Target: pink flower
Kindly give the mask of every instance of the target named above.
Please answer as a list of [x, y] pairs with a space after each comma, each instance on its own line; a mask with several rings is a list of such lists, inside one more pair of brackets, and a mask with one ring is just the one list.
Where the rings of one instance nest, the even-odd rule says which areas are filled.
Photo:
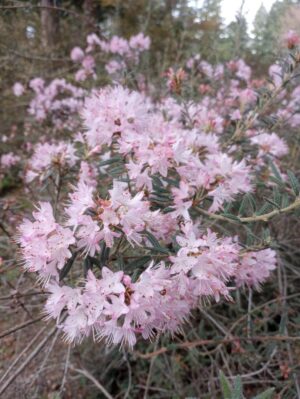
[[89, 146], [93, 148], [98, 145], [109, 144], [111, 143], [114, 135], [123, 134], [128, 135], [142, 131], [145, 125], [145, 121], [147, 117], [147, 109], [144, 98], [138, 92], [131, 92], [127, 89], [119, 86], [107, 87], [95, 93], [86, 100], [82, 115], [86, 129], [85, 135]]
[[284, 40], [286, 44], [289, 49], [292, 49], [300, 43], [300, 36], [294, 31], [292, 30], [290, 30], [285, 34], [284, 39]]
[[109, 45], [109, 49], [111, 53], [115, 53], [121, 55], [121, 56], [128, 55], [130, 51], [128, 42], [127, 40], [117, 36], [113, 36], [110, 41]]
[[36, 145], [33, 155], [29, 161], [28, 168], [26, 172], [26, 178], [27, 182], [31, 182], [35, 177], [39, 176], [40, 180], [44, 180], [47, 176], [49, 169], [57, 167], [63, 168], [66, 165], [70, 167], [74, 166], [77, 159], [74, 146], [69, 143], [59, 142], [55, 144], [46, 143], [42, 144], [40, 143]]
[[49, 279], [50, 276], [58, 278], [58, 270], [64, 266], [66, 260], [70, 258], [72, 254], [69, 248], [76, 241], [70, 229], [64, 228], [55, 222], [52, 208], [50, 204], [41, 202], [37, 211], [33, 212], [34, 222], [25, 219], [19, 228], [19, 234], [18, 241], [20, 244], [22, 257], [24, 261], [24, 268], [32, 272], [38, 272], [42, 279]]
[[93, 56], [89, 55], [87, 57], [86, 55], [82, 61], [82, 65], [85, 70], [90, 72], [91, 71], [92, 71], [95, 66], [95, 61]]
[[107, 63], [105, 67], [106, 71], [110, 74], [113, 74], [121, 70], [124, 70], [126, 66], [125, 65], [123, 62], [119, 62], [115, 60], [111, 60], [111, 61]]
[[237, 286], [245, 286], [252, 287], [259, 290], [261, 284], [265, 282], [268, 277], [270, 276], [270, 272], [276, 268], [276, 253], [271, 249], [266, 249], [255, 252], [245, 252], [242, 256], [241, 254], [241, 259], [237, 269], [236, 276], [236, 280]]
[[78, 304], [82, 302], [80, 290], [79, 288], [74, 289], [70, 287], [66, 286], [60, 286], [55, 282], [47, 284], [46, 289], [51, 292], [50, 296], [47, 299], [45, 306], [45, 311], [51, 318], [55, 318], [59, 319], [62, 311], [65, 307], [71, 312], [75, 310]]
[[251, 137], [251, 142], [254, 144], [258, 145], [259, 149], [258, 157], [262, 157], [264, 155], [269, 154], [275, 157], [282, 157], [288, 153], [288, 147], [285, 141], [279, 137], [276, 133], [275, 134], [274, 132], [270, 134], [266, 133], [261, 133], [253, 137]]
[[129, 41], [129, 45], [132, 49], [140, 51], [144, 51], [149, 49], [150, 47], [151, 40], [150, 39], [147, 35], [146, 37], [142, 32], [134, 36], [131, 36]]
[[14, 95], [18, 97], [24, 94], [25, 90], [25, 88], [21, 83], [17, 82], [16, 82], [13, 87], [13, 91]]
[[79, 47], [74, 47], [71, 52], [70, 56], [72, 60], [72, 61], [77, 62], [81, 62], [83, 60], [84, 56], [84, 51]]
[[4, 154], [0, 157], [0, 164], [2, 168], [9, 168], [15, 165], [20, 161], [20, 157], [18, 155], [14, 155], [11, 151], [10, 153]]

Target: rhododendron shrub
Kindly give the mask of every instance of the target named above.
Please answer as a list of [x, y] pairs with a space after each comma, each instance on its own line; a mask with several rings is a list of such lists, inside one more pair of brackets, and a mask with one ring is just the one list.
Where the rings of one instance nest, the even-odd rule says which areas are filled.
[[[23, 159], [25, 184], [39, 196], [32, 215], [27, 215], [19, 226], [17, 239], [25, 270], [35, 273], [48, 292], [44, 313], [55, 320], [69, 342], [80, 342], [90, 335], [109, 344], [127, 345], [132, 348], [139, 339], [151, 340], [165, 333], [175, 334], [180, 332], [194, 310], [212, 301], [223, 301], [230, 305], [237, 290], [261, 290], [277, 265], [276, 246], [268, 226], [269, 220], [282, 213], [294, 212], [300, 206], [299, 183], [294, 173], [286, 169], [284, 161], [290, 150], [288, 139], [278, 134], [278, 125], [291, 129], [299, 126], [300, 90], [296, 83], [299, 59], [294, 38], [291, 34], [287, 39], [295, 53], [281, 65], [272, 65], [268, 82], [252, 79], [252, 69], [241, 59], [231, 61], [226, 64], [211, 65], [196, 54], [179, 68], [171, 67], [161, 78], [161, 83], [153, 96], [154, 86], [144, 78], [142, 88], [137, 78], [134, 86], [124, 84], [121, 76], [139, 66], [141, 54], [147, 51], [152, 41], [141, 33], [127, 40], [116, 36], [106, 41], [93, 34], [88, 36], [86, 49], [75, 47], [71, 52], [71, 60], [80, 67], [75, 76], [76, 84], [58, 78], [48, 83], [37, 77], [27, 85], [17, 82], [13, 88], [16, 97], [33, 90], [28, 111], [33, 121], [47, 122], [53, 133], [52, 137], [43, 135], [29, 147], [27, 159]], [[107, 73], [111, 83], [101, 87], [96, 84], [98, 71], [97, 56], [105, 55], [102, 73]], [[21, 161], [18, 155], [9, 153], [1, 157], [1, 168], [7, 168]], [[88, 77], [94, 80], [92, 87], [82, 86]], [[50, 196], [45, 195], [45, 187], [49, 189]]]

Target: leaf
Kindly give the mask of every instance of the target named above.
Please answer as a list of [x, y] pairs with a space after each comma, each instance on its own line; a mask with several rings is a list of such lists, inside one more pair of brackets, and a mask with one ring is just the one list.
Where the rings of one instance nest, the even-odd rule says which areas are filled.
[[109, 174], [114, 177], [116, 177], [123, 174], [125, 171], [124, 167], [122, 166], [119, 166], [115, 167], [109, 170]]
[[274, 206], [275, 208], [280, 209], [281, 209], [280, 205], [279, 205], [275, 202], [272, 200], [268, 198], [264, 197], [264, 200], [268, 202], [270, 204]]
[[220, 382], [222, 390], [224, 397], [223, 399], [232, 399], [232, 389], [231, 385], [226, 377], [222, 371], [220, 370], [219, 374], [220, 378]]
[[273, 190], [273, 198], [274, 202], [276, 205], [276, 206], [280, 208], [281, 206], [281, 195], [279, 191], [278, 187], [274, 187]]
[[238, 376], [235, 378], [233, 391], [232, 395], [232, 399], [243, 399], [243, 392], [242, 385], [242, 381], [240, 376]]
[[150, 242], [153, 246], [154, 247], [149, 249], [154, 249], [160, 252], [167, 254], [169, 254], [169, 251], [161, 246], [157, 239], [155, 238], [153, 234], [147, 231], [144, 232], [144, 233]]
[[101, 269], [101, 263], [99, 259], [95, 257], [89, 256], [90, 259], [92, 263]]
[[155, 202], [163, 204], [167, 204], [171, 201], [170, 200], [169, 198], [155, 197], [151, 197], [149, 198], [150, 202]]
[[271, 236], [269, 228], [265, 228], [267, 229], [264, 229], [262, 233], [263, 241], [267, 243], [269, 243], [271, 240]]
[[252, 399], [271, 399], [273, 396], [273, 394], [275, 390], [275, 388], [270, 388], [265, 391], [259, 394]]
[[78, 252], [74, 252], [70, 259], [69, 259], [60, 271], [59, 274], [59, 281], [63, 280], [67, 275], [72, 267], [73, 264], [77, 256]]
[[87, 256], [84, 261], [84, 276], [86, 279], [89, 270], [92, 270], [93, 266], [93, 264], [89, 256]]
[[179, 188], [179, 180], [177, 180], [171, 179], [167, 177], [163, 177], [164, 182], [165, 181], [172, 186], [174, 186], [178, 188]]
[[225, 203], [224, 208], [224, 213], [229, 213], [232, 208], [233, 205], [232, 202], [227, 202], [229, 203]]
[[117, 156], [111, 158], [100, 162], [98, 165], [100, 167], [107, 165], [113, 164], [114, 163], [119, 162], [123, 159], [121, 158], [123, 157]]
[[159, 178], [158, 176], [152, 176], [152, 179], [155, 185], [159, 187], [164, 188], [163, 184]]
[[292, 171], [288, 170], [287, 173], [289, 178], [289, 182], [292, 189], [295, 195], [298, 196], [300, 192], [300, 185], [299, 181]]
[[147, 263], [151, 261], [151, 257], [149, 256], [144, 256], [134, 261], [129, 263], [128, 266], [129, 268], [134, 270], [135, 269], [139, 268], [143, 266]]
[[106, 262], [108, 259], [110, 251], [110, 248], [107, 247], [105, 242], [104, 240], [101, 246], [101, 250], [100, 261], [101, 266], [103, 266], [107, 263]]
[[283, 193], [281, 200], [281, 207], [284, 208], [288, 206], [290, 202], [289, 199], [289, 197], [287, 193]]
[[268, 202], [264, 204], [263, 205], [256, 213], [257, 216], [265, 214], [271, 212], [273, 210], [273, 206], [269, 203]]
[[251, 215], [255, 212], [256, 208], [256, 204], [254, 199], [251, 193], [248, 193], [243, 196], [243, 197], [238, 213], [244, 215]]
[[280, 173], [275, 165], [271, 159], [269, 159], [269, 164], [273, 173], [273, 174], [278, 181], [283, 182], [283, 180]]
[[282, 180], [278, 180], [276, 177], [272, 176], [269, 177], [271, 178], [269, 178], [271, 182], [273, 182], [279, 186], [280, 187], [284, 187], [284, 182]]

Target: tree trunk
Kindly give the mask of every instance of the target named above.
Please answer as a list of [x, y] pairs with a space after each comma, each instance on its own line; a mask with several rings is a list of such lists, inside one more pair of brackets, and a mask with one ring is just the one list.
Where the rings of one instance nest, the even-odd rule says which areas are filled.
[[42, 38], [42, 43], [45, 49], [50, 49], [55, 46], [59, 39], [59, 11], [50, 8], [55, 8], [56, 4], [56, 0], [41, 0], [41, 16]]
[[96, 18], [96, 14], [95, 16], [96, 10], [96, 4], [95, 0], [85, 0], [83, 4], [83, 8], [85, 17], [85, 29], [87, 33], [90, 33], [95, 32]]

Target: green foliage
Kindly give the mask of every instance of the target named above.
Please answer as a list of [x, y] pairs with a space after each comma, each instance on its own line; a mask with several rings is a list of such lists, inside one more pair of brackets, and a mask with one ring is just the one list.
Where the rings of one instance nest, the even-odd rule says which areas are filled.
[[[223, 399], [245, 399], [245, 395], [244, 397], [243, 392], [242, 380], [240, 376], [235, 377], [233, 387], [232, 385], [222, 371], [220, 369], [219, 376], [220, 382], [223, 395]], [[274, 388], [270, 388], [257, 395], [253, 398], [251, 399], [272, 399], [274, 391]]]

